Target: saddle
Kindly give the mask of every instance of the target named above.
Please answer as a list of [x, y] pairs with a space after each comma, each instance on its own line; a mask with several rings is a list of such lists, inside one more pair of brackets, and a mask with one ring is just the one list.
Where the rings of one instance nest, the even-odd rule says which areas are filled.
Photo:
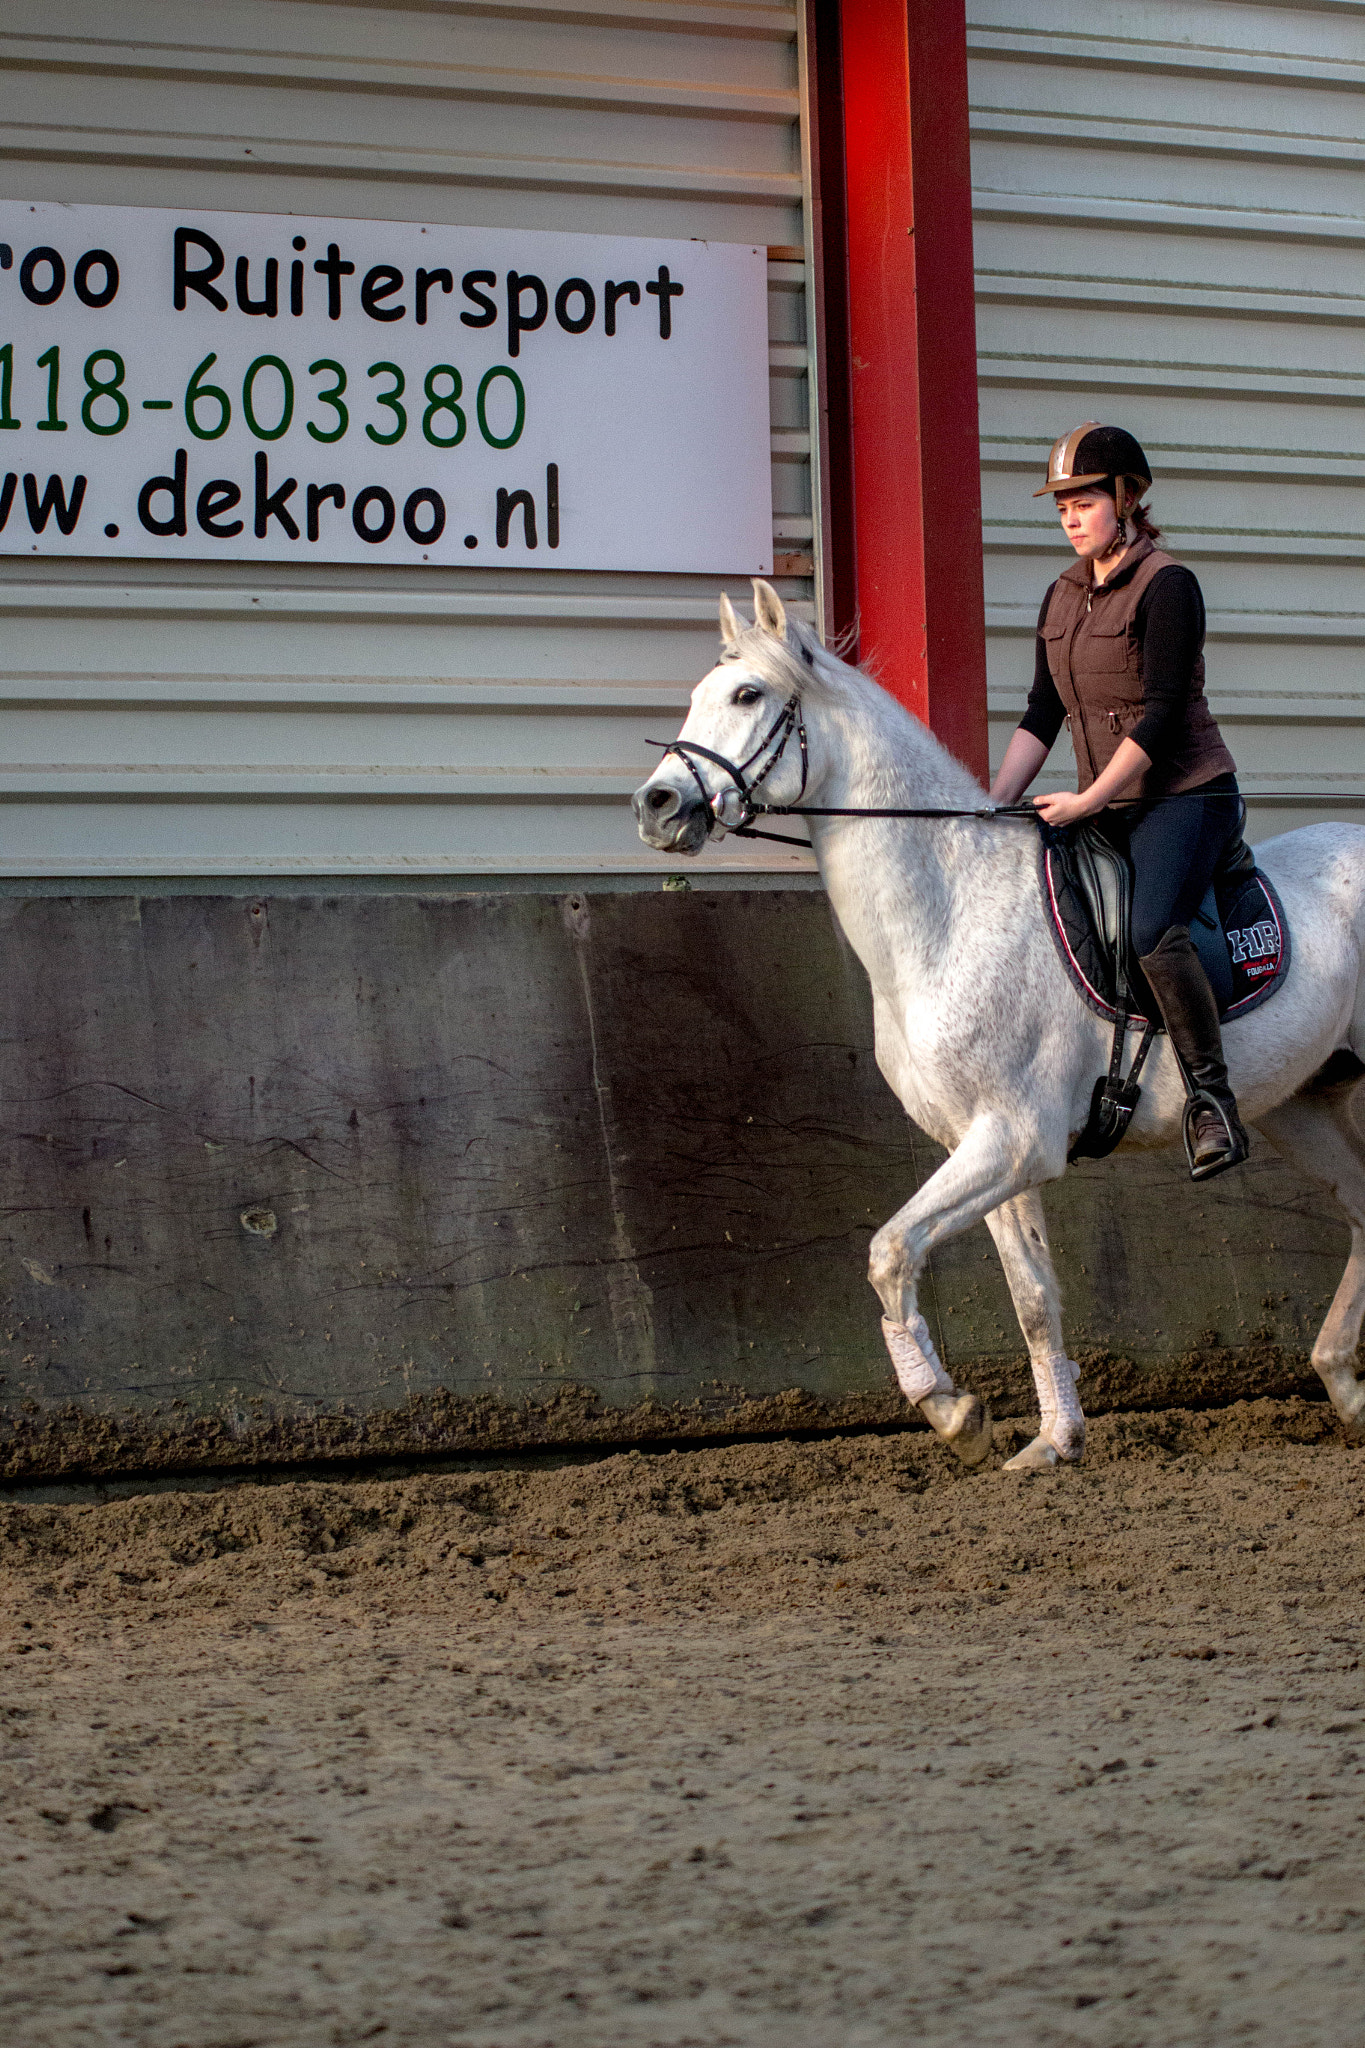
[[[1069, 1155], [1103, 1157], [1120, 1143], [1139, 1097], [1137, 1080], [1154, 1036], [1165, 1030], [1158, 1006], [1131, 947], [1132, 870], [1128, 861], [1090, 821], [1058, 830], [1042, 826], [1039, 873], [1052, 934], [1070, 978], [1090, 1008], [1116, 1027], [1109, 1075], [1097, 1080], [1087, 1125]], [[1274, 995], [1290, 965], [1289, 931], [1278, 896], [1239, 830], [1224, 852], [1189, 932], [1207, 973], [1223, 1023], [1244, 1015]], [[1143, 1036], [1126, 1081], [1121, 1077], [1124, 1042], [1129, 1024], [1142, 1026]]]

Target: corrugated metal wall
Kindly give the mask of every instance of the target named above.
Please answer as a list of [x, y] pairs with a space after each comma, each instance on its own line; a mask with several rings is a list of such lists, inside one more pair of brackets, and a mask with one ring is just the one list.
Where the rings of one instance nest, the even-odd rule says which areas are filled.
[[[1363, 422], [1365, 4], [1244, 0], [969, 0], [992, 731], [997, 756], [1024, 702], [1038, 597], [1067, 554], [1028, 486], [1054, 436], [1087, 415], [1124, 420], [1144, 439], [1160, 476], [1154, 502], [1173, 546], [1200, 574], [1210, 603], [1210, 692], [1249, 789], [1318, 789], [1316, 806], [1253, 805], [1259, 833], [1333, 810], [1365, 781]], [[0, 875], [520, 873], [654, 870], [622, 802], [713, 651], [715, 585], [702, 579], [523, 572], [76, 564], [0, 561]], [[512, 0], [359, 6], [295, 0], [9, 0], [0, 21], [5, 187], [14, 196], [751, 239], [796, 252], [804, 233], [798, 8], [633, 0]], [[770, 266], [775, 516], [788, 596], [810, 599], [811, 492], [804, 265], [780, 259]], [[728, 842], [707, 866], [806, 867], [806, 859]]]
[[[1051, 440], [1087, 416], [1128, 424], [1145, 444], [1159, 478], [1151, 500], [1173, 547], [1200, 575], [1210, 609], [1209, 691], [1252, 800], [1252, 835], [1262, 837], [1314, 815], [1364, 816], [1341, 793], [1365, 790], [1365, 602], [1360, 579], [1365, 547], [1365, 184], [1365, 7], [1356, 0], [1123, 0], [969, 0], [992, 741], [997, 760], [1028, 691], [1036, 610], [1047, 582], [1072, 555], [1029, 492]], [[1311, 806], [1255, 802], [1255, 791], [1320, 791]]]
[[[642, 740], [675, 731], [691, 685], [714, 659], [716, 584], [706, 579], [473, 570], [266, 569], [232, 564], [94, 563], [0, 560], [0, 874], [12, 876], [626, 871], [661, 867], [640, 845], [624, 800], [650, 757]], [[7, 0], [0, 20], [5, 188], [13, 197], [467, 223], [753, 241], [800, 255], [804, 222], [797, 11], [790, 5], [677, 4], [677, 0], [447, 0], [366, 6], [295, 0]], [[804, 263], [770, 264], [775, 525], [787, 596], [810, 600], [811, 506]], [[810, 861], [728, 841], [722, 866], [807, 867]]]

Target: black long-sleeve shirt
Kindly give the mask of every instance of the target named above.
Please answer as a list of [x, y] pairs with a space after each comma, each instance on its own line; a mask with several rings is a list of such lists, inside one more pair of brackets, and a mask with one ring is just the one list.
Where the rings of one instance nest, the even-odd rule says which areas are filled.
[[[1144, 707], [1141, 719], [1129, 735], [1156, 765], [1171, 755], [1190, 695], [1194, 663], [1204, 642], [1206, 620], [1204, 602], [1196, 576], [1181, 564], [1171, 564], [1158, 571], [1139, 598], [1135, 623], [1142, 650]], [[1051, 749], [1065, 720], [1065, 708], [1051, 676], [1042, 629], [1055, 584], [1046, 593], [1039, 613], [1033, 682], [1021, 727]]]

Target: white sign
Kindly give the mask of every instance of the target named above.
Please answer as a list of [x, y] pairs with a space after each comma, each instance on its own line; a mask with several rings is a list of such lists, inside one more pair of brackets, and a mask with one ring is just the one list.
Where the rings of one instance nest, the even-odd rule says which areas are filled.
[[0, 553], [764, 573], [772, 568], [765, 249], [739, 245], [286, 216], [0, 201]]

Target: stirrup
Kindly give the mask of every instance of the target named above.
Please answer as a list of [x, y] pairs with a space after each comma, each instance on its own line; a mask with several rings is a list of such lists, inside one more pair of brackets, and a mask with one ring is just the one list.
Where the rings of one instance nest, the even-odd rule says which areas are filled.
[[[1227, 1106], [1208, 1090], [1195, 1086], [1190, 1088], [1184, 1110], [1182, 1134], [1191, 1179], [1197, 1182], [1206, 1180], [1244, 1163], [1249, 1155], [1249, 1144], [1239, 1119], [1234, 1125], [1235, 1109], [1230, 1116]], [[1196, 1165], [1193, 1132], [1194, 1116], [1201, 1110], [1210, 1110], [1218, 1117], [1226, 1136], [1226, 1147], [1221, 1155], [1202, 1165]]]

